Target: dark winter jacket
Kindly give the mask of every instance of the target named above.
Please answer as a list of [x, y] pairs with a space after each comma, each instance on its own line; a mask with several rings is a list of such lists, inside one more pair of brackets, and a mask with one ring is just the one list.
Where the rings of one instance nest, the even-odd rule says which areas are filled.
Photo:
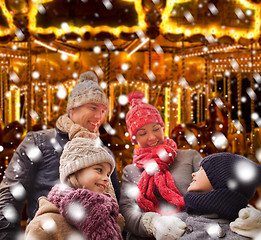
[[[7, 168], [2, 182], [0, 186], [0, 239], [14, 239], [14, 234], [20, 230], [21, 215], [26, 199], [27, 201], [27, 215], [30, 222], [39, 207], [37, 201], [40, 196], [46, 196], [51, 189], [59, 180], [59, 161], [64, 145], [69, 141], [68, 134], [55, 128], [34, 132], [29, 132], [16, 150]], [[117, 198], [119, 200], [120, 192], [120, 185], [118, 179], [116, 170], [115, 169], [111, 177]], [[9, 209], [13, 209], [16, 215], [14, 218], [7, 214]], [[21, 194], [24, 189], [24, 193], [22, 196]], [[109, 149], [107, 150], [112, 154]]]

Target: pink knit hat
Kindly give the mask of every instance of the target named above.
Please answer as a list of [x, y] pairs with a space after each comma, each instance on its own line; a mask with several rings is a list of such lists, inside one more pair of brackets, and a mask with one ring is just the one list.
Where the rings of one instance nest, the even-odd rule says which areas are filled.
[[158, 123], [164, 128], [166, 127], [165, 126], [161, 116], [157, 109], [151, 105], [146, 103], [145, 102], [144, 94], [141, 92], [133, 92], [128, 95], [128, 99], [130, 104], [130, 109], [126, 117], [126, 122], [129, 134], [130, 134], [131, 140], [133, 143], [137, 143], [135, 139], [136, 131], [145, 125], [151, 123]]

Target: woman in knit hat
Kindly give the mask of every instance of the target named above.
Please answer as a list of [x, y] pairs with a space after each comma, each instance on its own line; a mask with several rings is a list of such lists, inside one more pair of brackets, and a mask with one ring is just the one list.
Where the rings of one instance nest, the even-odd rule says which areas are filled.
[[[83, 236], [79, 239], [97, 240], [112, 239], [122, 239], [120, 228], [118, 224], [118, 204], [112, 187], [110, 181], [110, 176], [115, 166], [114, 158], [97, 142], [85, 137], [86, 131], [82, 131], [80, 136], [74, 138], [66, 144], [60, 160], [60, 180], [62, 184], [55, 185], [49, 193], [47, 198], [42, 196], [39, 200], [39, 209], [36, 214], [34, 219], [31, 221], [26, 230], [26, 239], [74, 239], [78, 236]], [[119, 221], [124, 222], [123, 218], [119, 216]]]
[[[242, 156], [230, 153], [215, 153], [204, 158], [201, 163], [198, 171], [192, 174], [193, 179], [184, 198], [185, 202], [186, 212], [177, 214], [177, 216], [187, 224], [187, 229], [185, 233], [180, 239], [209, 239], [214, 238], [233, 239], [237, 240], [242, 239], [250, 239], [241, 236], [231, 231], [231, 229], [241, 235], [252, 237], [261, 237], [261, 212], [253, 208], [246, 208], [247, 204], [253, 197], [257, 189], [261, 184], [261, 166]], [[239, 211], [247, 212], [248, 216], [245, 214], [242, 220], [245, 224], [240, 226], [237, 221], [229, 223], [238, 217]]]
[[123, 172], [120, 205], [120, 211], [124, 216], [126, 223], [125, 229], [128, 233], [127, 239], [175, 239], [184, 233], [185, 226], [184, 222], [172, 215], [185, 209], [184, 199], [183, 197], [192, 179], [191, 174], [199, 169], [199, 165], [202, 158], [198, 152], [194, 150], [178, 150], [176, 144], [173, 140], [164, 137], [164, 123], [157, 109], [149, 104], [145, 103], [143, 93], [139, 92], [134, 92], [129, 94], [128, 98], [130, 105], [130, 109], [126, 117], [126, 123], [132, 142], [139, 145], [134, 151], [133, 164], [126, 166]]
[[[0, 186], [0, 220], [1, 230], [0, 239], [15, 239], [20, 232], [20, 226], [22, 211], [26, 202], [26, 210], [28, 218], [27, 222], [30, 222], [38, 208], [38, 198], [42, 196], [46, 196], [59, 178], [59, 170], [60, 158], [65, 144], [75, 136], [80, 130], [85, 130], [88, 138], [93, 139], [99, 139], [99, 133], [98, 129], [103, 122], [107, 113], [108, 105], [108, 101], [106, 96], [99, 84], [98, 79], [95, 73], [89, 71], [81, 74], [78, 82], [73, 89], [69, 97], [67, 107], [67, 113], [59, 117], [54, 128], [28, 132], [26, 136], [16, 150], [8, 166]], [[120, 184], [117, 175], [116, 167], [111, 175], [111, 179], [118, 201], [120, 197]], [[22, 187], [25, 194], [21, 197], [17, 197], [11, 192], [17, 186]], [[10, 217], [10, 208], [17, 217], [15, 218]], [[113, 155], [107, 147], [103, 145], [104, 149]]]

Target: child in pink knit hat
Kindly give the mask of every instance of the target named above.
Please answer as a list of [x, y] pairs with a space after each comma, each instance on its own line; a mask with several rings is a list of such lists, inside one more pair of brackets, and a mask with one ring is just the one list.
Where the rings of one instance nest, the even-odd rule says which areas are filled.
[[[121, 231], [117, 221], [125, 222], [121, 215], [118, 219], [118, 206], [111, 182], [110, 181], [110, 176], [115, 166], [114, 160], [108, 152], [96, 142], [88, 138], [80, 137], [75, 137], [66, 144], [60, 160], [60, 180], [62, 184], [56, 184], [48, 194], [48, 198], [42, 196], [39, 200], [39, 209], [36, 214], [34, 219], [31, 221], [26, 230], [26, 239], [30, 239], [34, 237], [38, 239], [75, 239], [80, 236], [80, 239], [96, 240], [113, 239], [122, 239]], [[80, 136], [84, 136], [83, 132]]]
[[[200, 154], [194, 150], [178, 150], [175, 141], [164, 136], [165, 125], [161, 116], [157, 109], [153, 106], [146, 103], [143, 92], [131, 92], [128, 97], [130, 105], [130, 109], [126, 116], [126, 123], [132, 142], [139, 146], [134, 149], [133, 164], [126, 166], [123, 171], [120, 205], [120, 210], [126, 221], [125, 229], [127, 230], [130, 239], [177, 239], [184, 231], [186, 224], [172, 214], [185, 210], [184, 199], [183, 197], [192, 179], [191, 174], [199, 169], [199, 164], [201, 160]], [[165, 223], [160, 227], [159, 222]]]

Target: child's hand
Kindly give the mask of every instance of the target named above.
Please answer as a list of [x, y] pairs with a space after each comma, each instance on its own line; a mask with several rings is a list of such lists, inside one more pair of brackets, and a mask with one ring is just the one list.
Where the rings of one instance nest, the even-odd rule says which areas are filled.
[[235, 221], [230, 223], [230, 227], [233, 232], [235, 232], [240, 235], [248, 237], [253, 238], [260, 234], [260, 238], [261, 236], [261, 211], [257, 209], [250, 205], [247, 206], [247, 207], [240, 210], [239, 212], [239, 216]]
[[159, 214], [155, 213], [145, 213], [142, 219], [142, 221], [149, 234], [154, 236], [157, 240], [172, 240], [177, 239], [181, 236], [182, 236], [185, 231], [186, 225], [184, 222], [177, 217], [173, 216], [160, 216]]

